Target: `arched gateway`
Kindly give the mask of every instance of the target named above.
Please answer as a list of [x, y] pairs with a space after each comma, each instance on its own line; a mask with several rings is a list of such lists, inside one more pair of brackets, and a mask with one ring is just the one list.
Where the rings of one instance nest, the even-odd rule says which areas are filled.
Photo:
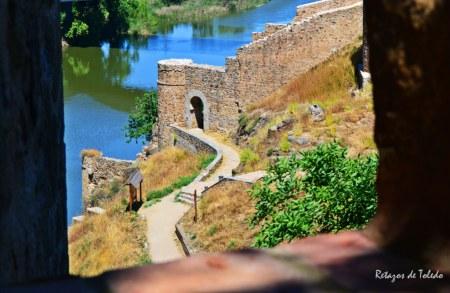
[[185, 116], [186, 126], [190, 128], [199, 128], [205, 130], [209, 129], [209, 109], [207, 101], [205, 95], [201, 92], [197, 90], [192, 90], [186, 95], [185, 104]]

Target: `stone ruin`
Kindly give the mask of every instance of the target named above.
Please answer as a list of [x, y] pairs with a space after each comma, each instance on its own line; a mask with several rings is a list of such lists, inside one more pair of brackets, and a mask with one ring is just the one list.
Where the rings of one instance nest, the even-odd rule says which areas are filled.
[[363, 6], [361, 0], [326, 0], [298, 6], [296, 17], [289, 25], [267, 24], [264, 32], [254, 33], [253, 41], [237, 50], [236, 56], [227, 58], [224, 66], [215, 66], [196, 64], [191, 60], [181, 59], [163, 60], [158, 63], [158, 73], [159, 121], [155, 136], [160, 147], [173, 144], [170, 125], [175, 124], [189, 128], [199, 128], [228, 133], [237, 131], [240, 113], [250, 104], [267, 97], [280, 87], [286, 84], [293, 78], [309, 70], [361, 36], [363, 29]]

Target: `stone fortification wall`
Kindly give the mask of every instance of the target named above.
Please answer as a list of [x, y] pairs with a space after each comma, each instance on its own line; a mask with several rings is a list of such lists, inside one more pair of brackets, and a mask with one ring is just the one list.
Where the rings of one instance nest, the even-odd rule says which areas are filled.
[[87, 156], [82, 159], [82, 195], [84, 208], [87, 208], [88, 198], [95, 193], [97, 189], [103, 187], [114, 179], [124, 179], [133, 162], [125, 160], [120, 160], [101, 156], [97, 157], [87, 157]]
[[191, 135], [187, 133], [181, 129], [175, 126], [171, 126], [173, 134], [173, 145], [180, 148], [187, 150], [187, 151], [195, 154], [200, 153], [205, 153], [216, 154], [218, 151], [212, 146], [207, 142], [195, 136]]
[[294, 21], [301, 21], [309, 17], [313, 17], [316, 14], [324, 11], [331, 10], [355, 4], [356, 0], [323, 0], [302, 5], [297, 7], [297, 12]]
[[353, 5], [317, 13], [310, 17], [292, 23], [286, 27], [266, 37], [239, 49], [237, 55], [237, 60], [239, 64], [239, 76], [238, 93], [241, 100], [244, 105], [255, 102], [270, 95], [275, 90], [286, 83], [298, 74], [303, 73], [329, 58], [335, 52], [356, 39], [362, 32], [362, 2], [353, 1]]
[[265, 30], [262, 32], [254, 32], [252, 35], [253, 42], [264, 38], [269, 36], [274, 33], [286, 27], [288, 25], [284, 24], [279, 24], [269, 23], [265, 25]]
[[333, 54], [362, 35], [363, 21], [362, 0], [326, 0], [298, 7], [298, 14], [292, 23], [287, 25], [268, 24], [264, 32], [253, 34], [254, 41], [238, 50], [236, 56], [227, 58], [225, 67], [194, 64], [191, 60], [163, 60], [158, 63], [159, 77], [158, 85], [159, 101], [159, 115], [158, 134], [160, 146], [169, 145], [171, 140], [169, 125], [175, 123], [184, 127], [197, 127], [191, 98], [196, 97], [202, 101], [204, 128], [225, 132], [232, 132], [237, 129], [239, 115], [248, 105], [266, 97], [298, 75], [307, 71], [326, 60]]

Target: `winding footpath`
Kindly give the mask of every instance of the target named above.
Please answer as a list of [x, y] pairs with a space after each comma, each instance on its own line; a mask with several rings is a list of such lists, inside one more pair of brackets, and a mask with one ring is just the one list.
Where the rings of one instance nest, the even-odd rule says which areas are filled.
[[[179, 244], [175, 234], [175, 225], [188, 210], [191, 206], [185, 203], [175, 201], [175, 197], [179, 190], [178, 190], [165, 197], [159, 202], [147, 208], [141, 208], [138, 213], [145, 216], [148, 225], [147, 232], [147, 237], [152, 263], [158, 263], [170, 261], [181, 258], [185, 256]], [[231, 147], [224, 144], [209, 136], [199, 129], [184, 130], [191, 135], [202, 139], [207, 142], [215, 145], [222, 153], [223, 157], [221, 162], [212, 174], [204, 181], [198, 182], [194, 182], [184, 188], [201, 190], [205, 186], [210, 186], [218, 181], [220, 176], [231, 176], [232, 170], [238, 166], [240, 161], [238, 152]]]

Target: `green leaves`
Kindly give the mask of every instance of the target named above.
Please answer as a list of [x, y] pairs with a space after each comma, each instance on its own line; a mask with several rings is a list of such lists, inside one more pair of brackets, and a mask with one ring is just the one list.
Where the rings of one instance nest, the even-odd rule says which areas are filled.
[[134, 111], [130, 113], [127, 126], [125, 128], [125, 135], [128, 139], [128, 143], [134, 139], [137, 142], [139, 138], [144, 138], [148, 141], [152, 140], [151, 139], [151, 135], [153, 127], [157, 120], [158, 114], [158, 106], [157, 91], [150, 91], [152, 92], [144, 94], [145, 95], [141, 97], [137, 97]]
[[[311, 236], [320, 233], [332, 232], [334, 233], [344, 229], [358, 229], [364, 226], [375, 214], [377, 202], [375, 183], [378, 160], [377, 156], [361, 157], [353, 159], [347, 158], [347, 150], [335, 143], [321, 145], [315, 149], [287, 159], [281, 159], [269, 168], [268, 173], [261, 184], [255, 185], [249, 193], [257, 200], [255, 214], [251, 220], [251, 224], [263, 222], [262, 229], [255, 239], [254, 245], [258, 247], [271, 247], [285, 240], [289, 241], [296, 238]], [[306, 174], [301, 178], [297, 175], [300, 170]]]

